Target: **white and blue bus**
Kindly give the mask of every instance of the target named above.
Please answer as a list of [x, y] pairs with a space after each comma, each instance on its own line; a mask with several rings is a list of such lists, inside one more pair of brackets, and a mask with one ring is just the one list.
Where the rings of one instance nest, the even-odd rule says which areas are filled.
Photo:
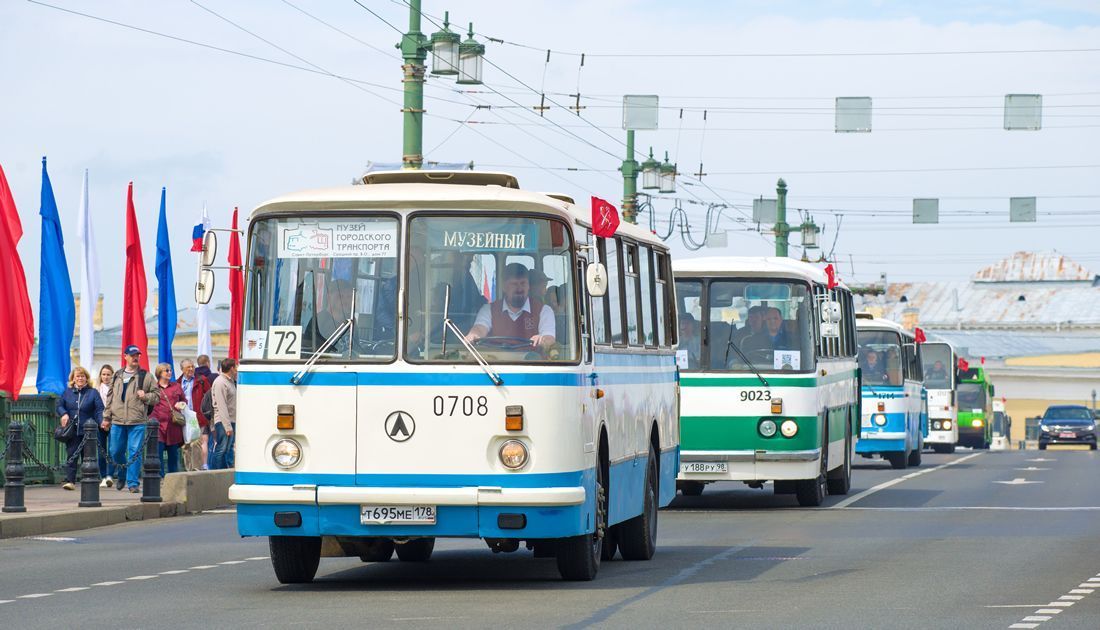
[[873, 318], [870, 314], [858, 313], [856, 322], [862, 390], [862, 420], [856, 452], [866, 457], [880, 456], [897, 469], [920, 465], [924, 440], [928, 433], [927, 394], [924, 388], [919, 344], [915, 342], [914, 335], [894, 322]]
[[613, 238], [593, 238], [589, 218], [566, 197], [521, 191], [514, 176], [498, 173], [406, 171], [367, 174], [362, 185], [289, 194], [258, 206], [250, 217], [246, 263], [246, 306], [239, 377], [236, 472], [230, 496], [236, 504], [241, 536], [268, 536], [275, 575], [282, 584], [312, 581], [322, 557], [356, 556], [366, 561], [428, 561], [438, 537], [481, 538], [496, 552], [516, 552], [523, 543], [537, 557], [554, 557], [564, 579], [592, 580], [602, 559], [647, 560], [655, 551], [658, 508], [671, 502], [678, 465], [678, 396], [674, 293], [668, 251], [650, 232], [623, 224]]

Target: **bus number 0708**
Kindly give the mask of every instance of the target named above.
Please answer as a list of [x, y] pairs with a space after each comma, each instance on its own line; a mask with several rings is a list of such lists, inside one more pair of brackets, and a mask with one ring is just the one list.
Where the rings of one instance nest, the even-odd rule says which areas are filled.
[[486, 396], [477, 397], [450, 395], [451, 396], [434, 396], [433, 401], [433, 413], [437, 416], [453, 416], [457, 414], [467, 416], [486, 416], [488, 412]]
[[771, 401], [771, 394], [770, 390], [744, 390], [740, 392], [740, 401]]

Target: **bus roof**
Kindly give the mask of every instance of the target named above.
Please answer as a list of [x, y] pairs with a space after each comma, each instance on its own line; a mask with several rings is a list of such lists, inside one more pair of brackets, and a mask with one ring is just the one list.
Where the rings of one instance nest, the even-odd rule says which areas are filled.
[[[827, 277], [821, 267], [790, 258], [780, 257], [753, 257], [719, 256], [673, 260], [673, 270], [675, 275], [698, 275], [724, 277], [776, 277], [801, 279], [822, 284], [827, 283]], [[847, 288], [844, 284], [840, 283], [841, 287]]]
[[[271, 214], [294, 209], [336, 214], [349, 209], [382, 209], [405, 213], [416, 210], [448, 208], [533, 211], [555, 214], [568, 221], [586, 227], [592, 225], [589, 211], [563, 199], [564, 195], [542, 193], [518, 189], [515, 178], [507, 174], [470, 171], [422, 171], [423, 176], [411, 175], [406, 172], [385, 172], [371, 173], [364, 177], [368, 184], [306, 190], [285, 194], [263, 202], [254, 209], [249, 217], [250, 222]], [[668, 249], [653, 233], [636, 225], [622, 222], [615, 233], [663, 249]]]
[[907, 340], [912, 340], [914, 334], [893, 321], [884, 319], [860, 317], [856, 319], [856, 324], [857, 330], [886, 330], [896, 332]]

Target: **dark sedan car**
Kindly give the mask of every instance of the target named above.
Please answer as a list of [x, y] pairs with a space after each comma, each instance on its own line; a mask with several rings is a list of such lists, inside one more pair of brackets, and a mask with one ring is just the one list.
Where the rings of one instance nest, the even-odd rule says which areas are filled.
[[1048, 407], [1041, 420], [1040, 427], [1039, 446], [1040, 450], [1045, 450], [1048, 444], [1088, 444], [1092, 450], [1097, 450], [1096, 422], [1090, 409], [1080, 405], [1058, 405]]

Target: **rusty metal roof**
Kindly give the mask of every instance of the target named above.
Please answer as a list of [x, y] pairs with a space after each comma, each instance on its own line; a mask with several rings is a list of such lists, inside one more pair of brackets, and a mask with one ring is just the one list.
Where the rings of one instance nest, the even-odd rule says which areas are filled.
[[1094, 274], [1083, 266], [1056, 252], [1017, 252], [1011, 256], [978, 271], [972, 277], [973, 282], [1079, 282], [1084, 281], [1091, 282], [1094, 278]]

